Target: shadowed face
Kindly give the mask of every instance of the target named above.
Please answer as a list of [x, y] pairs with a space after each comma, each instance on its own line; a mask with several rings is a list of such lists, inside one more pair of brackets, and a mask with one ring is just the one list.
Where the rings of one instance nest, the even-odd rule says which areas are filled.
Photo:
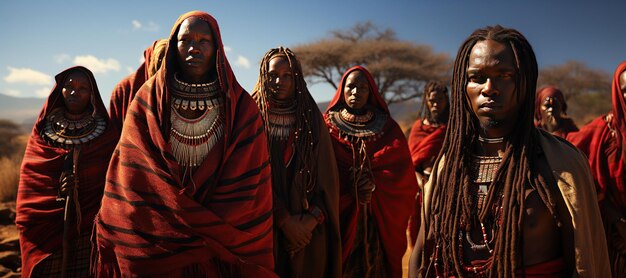
[[540, 112], [543, 120], [544, 119], [548, 119], [551, 117], [557, 118], [561, 118], [562, 114], [563, 114], [562, 109], [562, 105], [557, 99], [550, 96], [547, 96], [541, 103]]
[[428, 108], [432, 119], [438, 119], [441, 113], [445, 111], [447, 107], [447, 98], [446, 93], [434, 90], [427, 93], [427, 97], [426, 99]]
[[369, 83], [367, 78], [365, 74], [358, 70], [354, 70], [356, 71], [351, 72], [346, 79], [345, 84], [343, 91], [344, 100], [349, 108], [356, 110], [362, 109], [366, 105], [371, 91]]
[[295, 88], [294, 79], [289, 62], [286, 57], [282, 56], [278, 56], [270, 59], [268, 67], [268, 76], [270, 88], [275, 98], [281, 100], [292, 99], [295, 95]]
[[214, 75], [216, 66], [215, 62], [216, 48], [213, 33], [208, 23], [196, 17], [191, 17], [184, 20], [181, 25], [178, 32], [177, 37], [178, 62], [182, 71], [183, 79], [193, 83], [205, 83], [214, 80], [215, 76], [209, 76]]
[[491, 40], [485, 40], [475, 44], [471, 51], [468, 62], [466, 92], [471, 107], [481, 125], [483, 136], [494, 137], [506, 136], [514, 127], [521, 104], [516, 92], [516, 70], [513, 50], [507, 45]]
[[621, 90], [622, 88], [622, 93], [624, 96], [625, 101], [626, 99], [626, 71], [623, 71], [621, 75], [620, 73], [619, 80], [619, 86]]
[[64, 103], [68, 113], [72, 115], [81, 115], [86, 111], [91, 102], [93, 91], [90, 80], [86, 74], [81, 71], [75, 70], [68, 74], [62, 84], [62, 94], [64, 99]]

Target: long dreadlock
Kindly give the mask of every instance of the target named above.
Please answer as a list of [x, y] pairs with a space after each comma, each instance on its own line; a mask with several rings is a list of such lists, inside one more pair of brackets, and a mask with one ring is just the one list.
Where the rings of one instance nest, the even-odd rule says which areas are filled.
[[522, 104], [517, 121], [516, 127], [508, 137], [502, 161], [489, 189], [485, 202], [478, 214], [478, 218], [481, 222], [493, 216], [491, 208], [497, 202], [501, 202], [502, 209], [500, 226], [495, 232], [495, 244], [492, 256], [492, 265], [487, 271], [488, 277], [512, 277], [523, 258], [521, 245], [525, 190], [528, 187], [536, 189], [540, 197], [551, 213], [555, 217], [555, 205], [548, 187], [533, 167], [533, 159], [539, 144], [536, 138], [536, 130], [533, 126], [534, 98], [538, 72], [536, 59], [532, 48], [524, 36], [515, 30], [496, 25], [474, 31], [461, 46], [456, 57], [452, 84], [451, 107], [446, 136], [440, 157], [445, 155], [446, 159], [439, 175], [433, 175], [432, 211], [429, 217], [434, 229], [434, 237], [440, 253], [439, 257], [443, 262], [444, 271], [451, 273], [456, 272], [459, 276], [463, 276], [462, 259], [458, 249], [460, 242], [458, 235], [461, 228], [460, 219], [472, 219], [472, 203], [470, 189], [470, 170], [472, 149], [466, 146], [476, 146], [480, 125], [469, 104], [466, 92], [468, 60], [472, 49], [478, 41], [491, 40], [510, 46], [515, 58], [517, 98]]
[[[299, 165], [296, 169], [298, 175], [301, 175], [304, 194], [311, 192], [315, 183], [315, 170], [317, 163], [316, 159], [317, 155], [313, 154], [315, 140], [319, 138], [317, 129], [320, 117], [315, 117], [321, 114], [316, 104], [308, 90], [302, 71], [301, 66], [295, 55], [290, 49], [281, 46], [270, 50], [265, 54], [261, 62], [260, 69], [259, 78], [255, 86], [253, 95], [259, 107], [261, 115], [265, 124], [266, 133], [270, 134], [268, 98], [272, 97], [268, 89], [271, 86], [268, 74], [270, 60], [276, 57], [285, 57], [289, 64], [294, 81], [295, 87], [296, 114], [295, 135], [295, 149]], [[268, 143], [271, 151], [275, 144], [281, 144], [281, 141], [268, 135]], [[282, 162], [282, 155], [278, 156], [272, 155], [270, 159], [278, 161], [272, 161], [272, 165], [278, 162]]]
[[428, 97], [431, 92], [435, 92], [440, 93], [445, 95], [446, 99], [446, 108], [440, 116], [444, 119], [443, 122], [447, 122], [449, 115], [450, 107], [448, 93], [448, 88], [442, 83], [438, 81], [430, 80], [425, 86], [423, 92], [422, 102], [420, 108], [418, 112], [418, 119], [424, 120], [425, 118], [432, 122], [437, 122], [439, 119], [433, 119], [430, 110], [427, 105]]

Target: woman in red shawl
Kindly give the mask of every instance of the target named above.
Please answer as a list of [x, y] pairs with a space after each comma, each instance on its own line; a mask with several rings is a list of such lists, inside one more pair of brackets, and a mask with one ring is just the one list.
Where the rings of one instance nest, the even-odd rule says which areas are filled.
[[166, 39], [157, 40], [144, 51], [144, 61], [135, 72], [129, 75], [117, 84], [112, 93], [110, 101], [110, 116], [113, 123], [120, 130], [121, 130], [128, 108], [138, 90], [148, 79], [154, 75], [160, 66], [163, 57], [165, 53], [165, 49], [168, 41]]
[[[27, 146], [21, 170], [17, 201], [16, 224], [20, 232], [20, 242], [22, 257], [22, 277], [58, 277], [63, 271], [69, 277], [86, 277], [89, 273], [90, 238], [95, 216], [100, 206], [107, 167], [119, 135], [116, 129], [111, 124], [98, 90], [94, 75], [85, 67], [73, 67], [60, 73], [55, 77], [56, 83], [36, 122]], [[64, 258], [67, 263], [63, 266]]]
[[309, 92], [298, 60], [290, 49], [280, 47], [269, 50], [261, 62], [259, 78], [254, 90], [253, 97], [257, 103], [264, 121], [270, 150], [274, 204], [274, 250], [277, 274], [282, 277], [341, 277], [341, 246], [339, 226], [339, 178], [332, 143], [321, 113]]
[[554, 135], [564, 138], [566, 138], [569, 133], [578, 131], [578, 128], [571, 118], [568, 117], [566, 113], [567, 109], [567, 104], [562, 92], [554, 86], [547, 86], [538, 90], [537, 92], [535, 108], [535, 120], [536, 126], [549, 132]]
[[370, 74], [365, 68], [357, 66], [347, 70], [342, 78], [338, 89], [325, 114], [326, 123], [330, 130], [340, 175], [340, 221], [342, 241], [343, 272], [345, 277], [402, 277], [401, 261], [406, 249], [406, 231], [408, 219], [415, 205], [415, 197], [417, 186], [413, 166], [405, 137], [397, 123], [391, 118], [388, 108]]
[[220, 32], [216, 20], [207, 13], [193, 11], [180, 16], [172, 29], [163, 63], [157, 73], [142, 86], [131, 104], [118, 146], [109, 166], [102, 207], [96, 220], [97, 249], [95, 270], [98, 276], [228, 277], [274, 277], [271, 176], [270, 164], [263, 124], [256, 104], [237, 82], [225, 55]]
[[626, 142], [626, 61], [623, 61], [616, 69], [612, 83], [612, 109], [611, 113], [601, 116], [582, 128], [579, 132], [572, 133], [566, 138], [587, 155], [598, 190], [598, 198], [603, 216], [613, 275], [615, 277], [626, 277], [626, 182], [625, 178]]

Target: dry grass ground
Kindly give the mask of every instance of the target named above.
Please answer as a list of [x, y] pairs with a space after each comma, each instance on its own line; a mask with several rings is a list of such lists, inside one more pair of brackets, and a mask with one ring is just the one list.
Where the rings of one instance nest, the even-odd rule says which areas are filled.
[[28, 135], [21, 135], [12, 139], [12, 153], [5, 156], [0, 156], [0, 201], [4, 202], [9, 201], [13, 201], [16, 199], [17, 189], [19, 181], [19, 176], [21, 164], [22, 161], [26, 143], [29, 137]]

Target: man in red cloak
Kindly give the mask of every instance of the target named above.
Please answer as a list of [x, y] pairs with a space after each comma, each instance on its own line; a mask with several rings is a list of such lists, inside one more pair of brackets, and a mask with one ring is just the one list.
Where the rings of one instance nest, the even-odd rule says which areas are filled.
[[608, 244], [612, 270], [614, 277], [626, 277], [626, 185], [624, 164], [626, 157], [625, 153], [626, 123], [626, 103], [625, 99], [626, 89], [626, 60], [616, 68], [612, 83], [612, 110], [609, 114], [599, 117], [584, 127], [578, 132], [570, 133], [567, 139], [587, 155], [598, 192], [598, 198], [605, 227], [606, 236]]
[[[104, 186], [107, 167], [119, 135], [115, 128], [111, 123], [99, 93], [94, 76], [89, 70], [83, 67], [72, 67], [55, 76], [56, 83], [43, 107], [35, 124], [26, 148], [21, 170], [17, 199], [16, 224], [20, 233], [20, 244], [22, 256], [22, 277], [41, 277], [60, 276], [64, 267], [68, 277], [86, 277], [89, 272], [90, 239], [94, 218], [99, 208]], [[62, 267], [63, 256], [68, 263]], [[68, 214], [64, 221], [64, 213]]]
[[215, 19], [206, 12], [194, 11], [181, 15], [173, 26], [162, 66], [140, 89], [131, 104], [118, 146], [109, 166], [102, 207], [96, 220], [97, 241], [96, 245], [95, 272], [102, 277], [118, 276], [207, 277], [274, 277], [272, 213], [271, 171], [266, 139], [262, 122], [256, 103], [238, 83], [226, 58], [218, 25]]
[[578, 128], [572, 119], [567, 116], [567, 104], [562, 92], [557, 88], [553, 86], [547, 86], [538, 90], [537, 92], [535, 108], [535, 122], [536, 126], [549, 132], [554, 135], [564, 138], [566, 138], [569, 133], [578, 131]]
[[415, 195], [418, 188], [410, 155], [405, 137], [397, 123], [391, 118], [388, 108], [370, 74], [365, 68], [357, 66], [347, 70], [343, 76], [336, 93], [325, 114], [326, 123], [329, 128], [340, 175], [340, 225], [342, 241], [343, 272], [345, 277], [402, 277], [402, 258], [406, 250], [406, 229], [408, 219], [415, 205]]
[[[422, 101], [422, 105], [418, 118], [413, 125], [408, 139], [408, 143], [420, 191], [430, 175], [431, 169], [442, 146], [445, 135], [445, 129], [449, 114], [449, 107], [448, 90], [446, 86], [440, 82], [436, 81], [430, 81], [424, 88], [424, 93]], [[409, 233], [411, 241], [410, 243], [412, 247], [415, 242], [419, 228], [420, 219], [421, 199], [419, 191], [416, 197], [416, 207], [409, 221]]]
[[140, 87], [151, 77], [154, 75], [159, 68], [163, 58], [168, 41], [166, 39], [156, 40], [156, 41], [144, 51], [144, 61], [135, 72], [129, 75], [117, 84], [112, 93], [110, 101], [110, 116], [113, 123], [117, 126], [118, 130], [121, 130], [129, 106]]

